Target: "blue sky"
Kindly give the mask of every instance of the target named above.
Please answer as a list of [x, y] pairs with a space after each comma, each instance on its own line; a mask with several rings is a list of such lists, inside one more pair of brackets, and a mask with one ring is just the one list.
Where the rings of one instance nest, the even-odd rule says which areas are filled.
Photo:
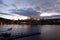
[[[3, 15], [7, 15], [12, 16], [12, 15], [21, 17], [20, 16], [32, 17], [34, 18], [38, 17], [42, 17], [42, 18], [47, 16], [52, 17], [50, 18], [56, 18], [55, 15], [59, 15], [60, 15], [60, 0], [0, 0], [0, 16]], [[50, 16], [55, 16], [53, 17]], [[58, 17], [59, 17], [60, 16], [58, 16]], [[14, 20], [14, 17], [13, 18]]]

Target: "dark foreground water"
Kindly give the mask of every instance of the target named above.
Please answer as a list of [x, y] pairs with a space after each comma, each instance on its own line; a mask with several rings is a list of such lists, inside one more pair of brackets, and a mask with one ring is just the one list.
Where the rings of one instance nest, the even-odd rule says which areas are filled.
[[[20, 38], [22, 37], [15, 39], [12, 40], [60, 40], [60, 25], [0, 25], [0, 35], [3, 33], [10, 33], [12, 38], [12, 36], [15, 37], [17, 35], [29, 35], [37, 33], [41, 33], [37, 35], [38, 34], [34, 35], [25, 37]], [[3, 39], [3, 37], [0, 36], [0, 40], [5, 40], [4, 39], [7, 40], [5, 38]]]

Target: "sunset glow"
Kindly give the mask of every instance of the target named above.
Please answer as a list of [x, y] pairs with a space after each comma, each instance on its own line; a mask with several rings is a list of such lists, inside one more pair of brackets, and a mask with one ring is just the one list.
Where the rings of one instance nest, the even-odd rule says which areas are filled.
[[19, 15], [21, 16], [14, 15], [16, 16], [7, 15], [3, 15], [1, 16], [0, 17], [1, 17], [12, 20], [19, 20], [17, 19], [21, 20], [28, 19], [30, 17], [24, 16]]
[[44, 16], [51, 16], [56, 15], [60, 15], [59, 13], [50, 13], [46, 12], [39, 15], [43, 17]]

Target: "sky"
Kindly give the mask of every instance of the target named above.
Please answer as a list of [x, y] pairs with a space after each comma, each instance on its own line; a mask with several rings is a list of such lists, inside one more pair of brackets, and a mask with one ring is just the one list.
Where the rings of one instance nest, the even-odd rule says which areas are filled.
[[30, 17], [35, 18], [39, 18], [37, 17], [42, 18], [48, 18], [46, 19], [50, 18], [51, 19], [56, 18], [54, 19], [60, 18], [59, 14], [60, 16], [60, 0], [0, 0], [0, 17], [6, 18], [9, 19], [16, 19], [14, 20], [21, 19], [26, 19]]

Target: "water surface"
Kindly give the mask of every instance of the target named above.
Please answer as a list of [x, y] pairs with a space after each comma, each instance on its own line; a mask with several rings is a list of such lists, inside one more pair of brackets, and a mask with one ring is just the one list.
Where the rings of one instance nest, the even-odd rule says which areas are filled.
[[60, 25], [0, 25], [0, 34], [4, 32], [8, 32], [5, 30], [9, 30], [7, 29], [12, 28], [12, 30], [7, 31], [12, 34], [10, 35], [12, 36], [18, 35], [27, 34], [38, 33], [42, 33], [39, 35], [35, 35], [27, 37], [16, 39], [17, 40], [60, 40]]

